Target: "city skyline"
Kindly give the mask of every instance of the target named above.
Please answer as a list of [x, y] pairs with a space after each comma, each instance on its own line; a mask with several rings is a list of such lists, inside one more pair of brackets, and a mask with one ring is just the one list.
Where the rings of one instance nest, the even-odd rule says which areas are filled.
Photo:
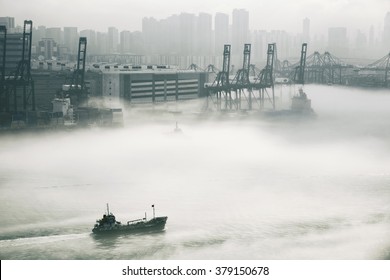
[[66, 2], [37, 0], [32, 1], [20, 0], [1, 0], [0, 5], [1, 16], [7, 16], [14, 17], [17, 25], [21, 25], [25, 19], [33, 20], [36, 27], [40, 25], [54, 27], [76, 26], [81, 30], [93, 29], [97, 31], [106, 31], [108, 27], [115, 26], [120, 30], [141, 31], [143, 17], [151, 17], [160, 20], [175, 14], [186, 13], [196, 14], [205, 13], [213, 15], [217, 13], [225, 13], [230, 15], [234, 9], [244, 9], [248, 11], [250, 17], [249, 26], [250, 30], [285, 30], [290, 33], [302, 33], [302, 19], [307, 18], [311, 19], [311, 33], [326, 36], [328, 27], [346, 27], [350, 32], [354, 33], [360, 30], [367, 34], [372, 25], [377, 33], [383, 32], [383, 21], [386, 11], [390, 10], [390, 0], [375, 0], [371, 1], [355, 0], [346, 1], [332, 0], [328, 1], [312, 0], [298, 0], [294, 1], [276, 0], [270, 2], [259, 0], [244, 0], [239, 2], [231, 0], [222, 1], [212, 0], [207, 1], [201, 0], [189, 0], [184, 2], [177, 0], [165, 0], [163, 5], [155, 5], [156, 1], [151, 0], [135, 1], [111, 0], [109, 5], [101, 0], [88, 1], [82, 0], [77, 1], [71, 0]]
[[[388, 42], [390, 26], [390, 12], [387, 12], [383, 19], [385, 32], [381, 34], [375, 34], [373, 25], [368, 33], [360, 30], [354, 35], [348, 36], [348, 29], [344, 27], [328, 27], [327, 37], [311, 33], [311, 21], [308, 17], [301, 20], [301, 32], [296, 34], [289, 33], [284, 30], [249, 30], [250, 13], [244, 9], [234, 9], [230, 14], [218, 13], [214, 15], [205, 13], [193, 14], [183, 12], [160, 20], [150, 17], [143, 17], [142, 22], [142, 31], [120, 30], [116, 27], [110, 26], [103, 32], [92, 30], [82, 30], [77, 27], [50, 27], [33, 25], [33, 56], [48, 59], [70, 60], [76, 54], [78, 37], [87, 37], [90, 55], [124, 54], [136, 56], [144, 56], [147, 63], [168, 64], [178, 64], [182, 67], [186, 67], [194, 61], [204, 67], [210, 64], [218, 63], [213, 57], [218, 56], [224, 44], [232, 44], [232, 61], [236, 64], [242, 60], [242, 46], [247, 43], [255, 44], [252, 51], [252, 61], [256, 63], [263, 63], [266, 57], [267, 43], [276, 43], [279, 57], [283, 59], [288, 58], [296, 59], [300, 52], [301, 44], [305, 42], [309, 44], [309, 52], [323, 52], [328, 51], [340, 58], [377, 59], [376, 53], [388, 52]], [[0, 24], [11, 26], [10, 33], [17, 32], [23, 32], [21, 26], [14, 28], [17, 21], [12, 17], [0, 17]], [[191, 58], [183, 60], [180, 56], [198, 56], [195, 60]]]

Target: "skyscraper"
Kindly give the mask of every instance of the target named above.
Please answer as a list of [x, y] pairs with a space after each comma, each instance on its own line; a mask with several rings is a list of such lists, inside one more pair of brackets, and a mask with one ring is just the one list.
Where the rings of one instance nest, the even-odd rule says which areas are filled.
[[64, 46], [67, 47], [69, 54], [76, 54], [78, 49], [78, 32], [77, 27], [64, 27]]
[[41, 38], [43, 39], [39, 41], [38, 46], [38, 50], [37, 55], [43, 56], [44, 58], [49, 60], [55, 57], [58, 57], [59, 55], [57, 43], [51, 38]]
[[62, 43], [62, 31], [60, 27], [52, 27], [50, 28], [46, 28], [46, 38], [52, 38], [56, 43], [61, 45]]
[[374, 45], [375, 38], [374, 37], [374, 26], [372, 25], [370, 26], [369, 35], [369, 47], [373, 47]]
[[249, 12], [243, 9], [234, 9], [233, 11], [232, 26], [232, 53], [234, 54], [238, 54], [243, 52], [244, 45], [245, 43], [249, 43]]
[[180, 53], [183, 55], [193, 55], [194, 51], [194, 47], [195, 39], [194, 41], [195, 29], [195, 15], [193, 14], [185, 13], [181, 13], [179, 17], [180, 27], [179, 33], [180, 39]]
[[303, 31], [302, 36], [303, 42], [308, 43], [310, 43], [310, 19], [306, 18], [303, 21]]
[[108, 52], [108, 38], [107, 33], [99, 32], [97, 32], [96, 37], [97, 49], [97, 53], [100, 54], [107, 54]]
[[333, 28], [329, 28], [328, 31], [328, 44], [329, 52], [330, 52], [336, 56], [345, 57], [348, 55], [348, 46], [347, 33], [347, 29], [344, 27], [335, 27]]
[[108, 52], [110, 53], [114, 53], [118, 52], [119, 36], [119, 32], [117, 28], [115, 27], [109, 27], [108, 30]]
[[197, 48], [197, 53], [201, 55], [207, 55], [205, 56], [211, 55], [212, 41], [212, 17], [210, 14], [204, 13], [200, 13], [197, 20], [197, 30], [196, 34], [197, 34], [195, 42], [196, 42]]
[[159, 23], [154, 17], [147, 18], [146, 17], [142, 19], [142, 32], [144, 39], [145, 48], [145, 52], [149, 54], [154, 54], [158, 52], [157, 47], [159, 46], [158, 41], [161, 35], [161, 31], [160, 33], [159, 30], [160, 28]]
[[389, 51], [390, 47], [390, 12], [387, 12], [387, 13], [384, 20], [384, 26], [383, 43], [386, 51]]
[[131, 51], [131, 32], [126, 30], [120, 32], [120, 52], [123, 54], [130, 53]]
[[14, 18], [12, 17], [0, 17], [0, 25], [2, 25], [6, 26], [7, 30], [7, 32], [11, 32], [13, 28], [15, 28]]
[[97, 54], [97, 47], [96, 36], [96, 32], [93, 30], [83, 30], [81, 31], [80, 32], [80, 37], [86, 37], [87, 39], [87, 54]]
[[223, 47], [225, 43], [226, 44], [230, 43], [229, 36], [229, 15], [221, 13], [217, 13], [215, 16], [215, 54], [217, 55], [221, 55], [223, 51]]

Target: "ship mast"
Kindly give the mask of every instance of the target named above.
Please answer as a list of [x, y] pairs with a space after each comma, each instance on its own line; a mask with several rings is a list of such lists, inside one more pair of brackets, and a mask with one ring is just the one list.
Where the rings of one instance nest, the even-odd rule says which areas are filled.
[[110, 215], [109, 208], [109, 204], [107, 202], [107, 215]]

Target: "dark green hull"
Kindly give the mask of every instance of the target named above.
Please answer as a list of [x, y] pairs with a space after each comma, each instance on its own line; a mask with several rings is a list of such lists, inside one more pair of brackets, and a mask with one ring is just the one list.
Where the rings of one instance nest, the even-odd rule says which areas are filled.
[[167, 217], [157, 217], [148, 221], [142, 220], [138, 222], [123, 225], [118, 223], [112, 224], [95, 225], [95, 227], [91, 230], [95, 234], [121, 234], [142, 233], [160, 231], [164, 230], [167, 219]]

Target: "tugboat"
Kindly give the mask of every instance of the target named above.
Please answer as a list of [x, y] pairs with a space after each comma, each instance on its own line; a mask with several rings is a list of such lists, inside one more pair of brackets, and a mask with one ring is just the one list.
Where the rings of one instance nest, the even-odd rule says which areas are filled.
[[306, 94], [301, 87], [300, 89], [299, 87], [299, 94], [293, 97], [292, 99], [291, 110], [293, 113], [304, 114], [313, 114], [314, 112], [311, 106], [311, 100], [309, 99], [308, 98]]
[[166, 222], [168, 217], [166, 216], [159, 217], [155, 217], [155, 210], [154, 205], [152, 205], [153, 211], [153, 219], [147, 220], [145, 212], [145, 218], [128, 221], [125, 225], [116, 220], [115, 216], [109, 211], [109, 207], [107, 203], [107, 213], [103, 215], [102, 219], [97, 220], [92, 231], [95, 234], [101, 234], [124, 233], [144, 233], [149, 232], [160, 231], [164, 230]]
[[178, 122], [176, 122], [176, 126], [174, 130], [174, 133], [182, 133], [182, 131], [178, 126]]
[[268, 111], [264, 112], [264, 115], [273, 119], [281, 119], [283, 120], [287, 118], [292, 119], [311, 119], [316, 117], [316, 113], [314, 111], [311, 106], [311, 101], [301, 87], [300, 89], [299, 87], [298, 94], [292, 97], [291, 104], [291, 108], [289, 109], [278, 110]]

